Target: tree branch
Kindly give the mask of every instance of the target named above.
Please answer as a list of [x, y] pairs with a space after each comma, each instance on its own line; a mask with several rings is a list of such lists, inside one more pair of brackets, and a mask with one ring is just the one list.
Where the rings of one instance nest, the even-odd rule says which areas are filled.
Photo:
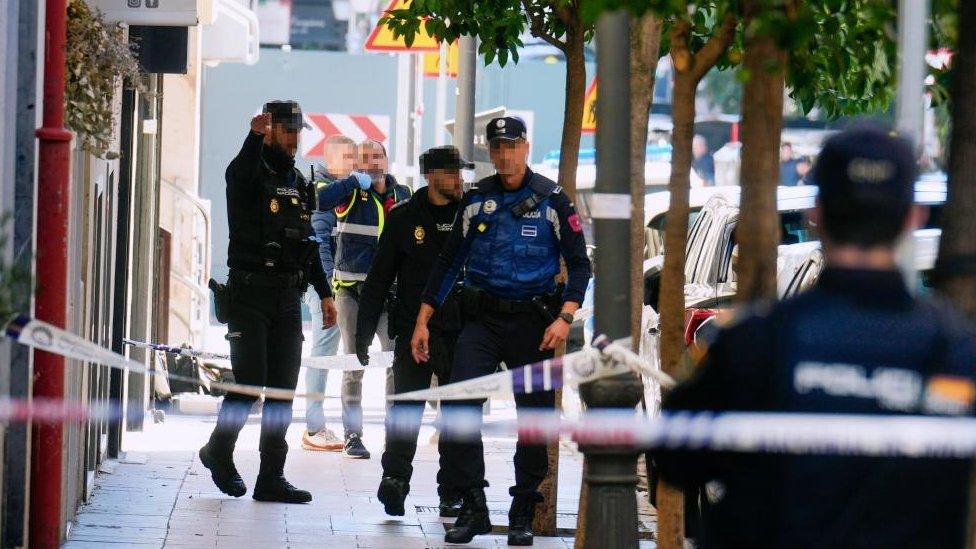
[[541, 39], [565, 53], [568, 45], [544, 30], [544, 14], [540, 13], [540, 7], [532, 5], [531, 0], [520, 0], [529, 19], [530, 25], [530, 31], [533, 36]]
[[689, 20], [685, 18], [680, 18], [672, 27], [670, 33], [670, 52], [672, 59], [673, 66], [677, 72], [685, 72], [693, 69], [693, 64], [695, 60], [688, 47], [688, 39], [691, 28], [691, 24]]
[[696, 80], [700, 80], [717, 63], [720, 56], [728, 49], [733, 39], [736, 23], [736, 18], [734, 14], [730, 12], [726, 14], [722, 23], [695, 56], [694, 73]]

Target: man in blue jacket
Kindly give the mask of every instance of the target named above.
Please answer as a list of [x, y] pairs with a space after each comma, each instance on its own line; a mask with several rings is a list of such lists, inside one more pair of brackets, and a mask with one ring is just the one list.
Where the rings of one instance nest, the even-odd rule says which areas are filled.
[[[552, 357], [554, 349], [566, 340], [576, 310], [580, 307], [591, 272], [581, 221], [571, 201], [553, 181], [531, 171], [527, 165], [529, 147], [524, 123], [519, 118], [494, 118], [485, 129], [496, 174], [478, 182], [475, 188], [462, 198], [451, 233], [431, 273], [417, 319], [411, 347], [417, 363], [430, 360], [430, 335], [428, 324], [436, 309], [444, 304], [463, 268], [465, 323], [457, 343], [450, 382], [454, 383], [493, 373], [501, 361], [513, 368]], [[473, 441], [454, 441], [447, 477], [456, 479], [464, 493], [460, 517], [444, 539], [451, 543], [466, 543], [491, 530], [484, 490], [486, 484], [483, 448], [480, 438]], [[513, 499], [509, 512], [509, 545], [533, 545], [532, 523], [536, 505], [543, 499], [537, 488], [548, 471], [547, 447], [518, 441], [514, 457], [515, 485], [508, 490]], [[556, 395], [542, 385], [515, 395], [517, 409], [543, 408], [553, 410]], [[480, 402], [465, 402], [442, 409], [445, 420], [442, 435], [451, 437], [452, 413], [462, 412], [480, 418]], [[561, 258], [565, 260], [568, 280], [562, 292], [555, 283]]]
[[[386, 150], [380, 142], [366, 141], [358, 146], [359, 168], [367, 173], [369, 182], [349, 178], [318, 189], [318, 205], [321, 210], [335, 209], [337, 219], [335, 261], [333, 287], [335, 291], [339, 325], [345, 354], [356, 354], [356, 327], [361, 287], [369, 271], [377, 244], [384, 227], [387, 213], [397, 203], [410, 197], [410, 188], [397, 183], [393, 176], [387, 173], [388, 165]], [[362, 442], [362, 386], [363, 370], [344, 372], [341, 393], [345, 441], [344, 454], [351, 458], [368, 459], [371, 455]], [[388, 335], [388, 315], [384, 313], [376, 328], [383, 351], [393, 350], [393, 344]], [[387, 394], [392, 392], [392, 373], [387, 371]]]
[[[317, 190], [347, 177], [356, 169], [358, 157], [356, 143], [344, 135], [335, 135], [328, 138], [324, 145], [324, 156], [325, 166], [313, 171], [312, 180]], [[302, 448], [312, 451], [341, 451], [345, 444], [332, 430], [327, 428], [321, 399], [306, 403], [306, 430], [303, 434]], [[331, 284], [334, 270], [334, 240], [333, 231], [336, 225], [336, 215], [333, 209], [317, 210], [311, 216], [312, 225], [319, 242], [318, 250], [323, 269]], [[339, 327], [322, 328], [321, 315], [314, 292], [307, 292], [305, 297], [312, 319], [312, 341], [311, 356], [333, 356], [337, 353], [340, 337]], [[306, 389], [311, 392], [324, 393], [328, 377], [328, 370], [308, 368], [305, 373]]]

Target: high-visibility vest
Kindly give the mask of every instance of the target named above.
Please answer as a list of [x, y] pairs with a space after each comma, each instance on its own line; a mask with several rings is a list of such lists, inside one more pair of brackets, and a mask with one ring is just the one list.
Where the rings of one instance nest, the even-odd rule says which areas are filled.
[[366, 279], [378, 240], [384, 228], [386, 213], [394, 204], [410, 197], [410, 189], [403, 185], [395, 184], [385, 198], [385, 203], [373, 190], [358, 190], [352, 193], [348, 203], [336, 208], [337, 223], [336, 228], [336, 246], [334, 280], [334, 286], [351, 286]]

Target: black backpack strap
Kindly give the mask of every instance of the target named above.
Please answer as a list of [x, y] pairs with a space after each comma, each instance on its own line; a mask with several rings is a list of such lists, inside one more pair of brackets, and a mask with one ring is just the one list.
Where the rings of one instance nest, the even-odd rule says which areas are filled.
[[539, 175], [540, 174], [533, 173], [528, 185], [533, 192], [523, 200], [513, 205], [509, 208], [512, 214], [517, 218], [521, 217], [534, 209], [542, 202], [550, 196], [561, 191], [560, 187], [550, 180]]

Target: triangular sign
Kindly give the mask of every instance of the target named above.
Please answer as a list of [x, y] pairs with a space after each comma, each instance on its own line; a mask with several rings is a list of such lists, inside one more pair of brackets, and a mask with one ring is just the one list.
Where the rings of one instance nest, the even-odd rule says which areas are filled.
[[583, 108], [583, 112], [582, 133], [595, 133], [596, 129], [596, 112], [597, 86], [597, 80], [595, 77], [586, 91]]
[[[436, 39], [427, 33], [423, 23], [421, 23], [420, 28], [415, 37], [411, 47], [407, 47], [403, 36], [395, 37], [393, 31], [386, 25], [377, 25], [371, 32], [365, 44], [364, 49], [371, 52], [403, 52], [407, 53], [420, 52], [439, 52], [439, 45]], [[408, 8], [411, 0], [392, 0], [386, 9], [384, 13], [395, 10]]]
[[[456, 78], [458, 73], [459, 53], [459, 49], [458, 42], [456, 41], [448, 46], [448, 59], [446, 67], [446, 76], [452, 78]], [[439, 53], [423, 53], [423, 60], [424, 76], [431, 77], [439, 77], [439, 72], [440, 54]]]

